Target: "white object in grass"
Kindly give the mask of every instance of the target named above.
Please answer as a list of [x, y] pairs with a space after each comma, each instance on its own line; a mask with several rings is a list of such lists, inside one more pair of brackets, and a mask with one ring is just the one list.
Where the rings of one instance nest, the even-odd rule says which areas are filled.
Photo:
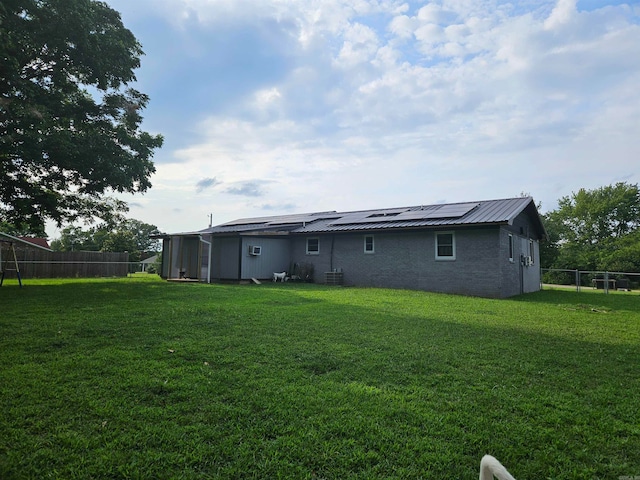
[[493, 480], [495, 476], [500, 480], [516, 480], [497, 459], [490, 455], [486, 455], [481, 459], [480, 468], [480, 473], [479, 480]]

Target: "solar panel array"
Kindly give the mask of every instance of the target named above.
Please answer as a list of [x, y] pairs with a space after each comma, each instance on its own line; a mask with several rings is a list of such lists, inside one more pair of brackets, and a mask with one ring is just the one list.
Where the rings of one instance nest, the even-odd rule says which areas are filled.
[[479, 203], [462, 203], [456, 204], [438, 205], [415, 209], [397, 209], [392, 211], [360, 212], [355, 212], [351, 214], [346, 214], [332, 223], [332, 225], [344, 225], [374, 223], [395, 222], [435, 219], [445, 219], [460, 218], [479, 206]]
[[256, 217], [236, 220], [220, 225], [226, 227], [233, 226], [254, 225], [285, 225], [306, 223], [321, 219], [334, 218], [337, 216], [335, 210], [330, 212], [324, 212], [301, 214], [285, 215], [265, 217]]
[[459, 218], [465, 215], [480, 205], [479, 203], [462, 203], [458, 204], [450, 204], [444, 205], [432, 211], [428, 212], [427, 216], [421, 218], [425, 219], [431, 219], [454, 218]]
[[406, 207], [401, 209], [393, 209], [370, 211], [362, 211], [343, 214], [340, 218], [333, 222], [332, 225], [344, 225], [368, 223], [392, 221], [399, 215], [408, 210]]
[[320, 232], [343, 231], [363, 229], [387, 229], [460, 224], [483, 224], [511, 222], [513, 218], [532, 202], [532, 198], [513, 198], [498, 200], [449, 204], [441, 204], [345, 212], [328, 211], [312, 213], [238, 219], [206, 230], [212, 233], [222, 233], [270, 230], [275, 231], [286, 230], [298, 233], [307, 232]]

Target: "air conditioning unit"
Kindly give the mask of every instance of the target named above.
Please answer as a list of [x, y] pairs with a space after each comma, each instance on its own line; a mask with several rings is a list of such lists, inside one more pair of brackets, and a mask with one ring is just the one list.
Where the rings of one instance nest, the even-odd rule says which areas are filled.
[[250, 245], [249, 248], [249, 255], [256, 256], [262, 255], [261, 254], [261, 246], [256, 246]]

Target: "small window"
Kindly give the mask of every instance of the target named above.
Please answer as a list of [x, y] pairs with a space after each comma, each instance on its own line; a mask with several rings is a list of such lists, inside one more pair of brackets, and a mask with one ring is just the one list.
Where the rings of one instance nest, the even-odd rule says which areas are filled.
[[364, 253], [375, 253], [374, 237], [373, 235], [366, 235], [364, 238]]
[[531, 238], [529, 241], [529, 255], [531, 259], [530, 262], [531, 266], [532, 265], [534, 264], [535, 254], [534, 242]]
[[436, 233], [436, 259], [443, 260], [455, 260], [455, 236], [453, 232], [443, 232], [441, 233]]
[[319, 254], [319, 238], [307, 238], [306, 247], [306, 253], [311, 255], [315, 255]]
[[510, 234], [508, 236], [509, 257], [509, 261], [513, 262], [514, 249], [513, 236], [514, 235]]

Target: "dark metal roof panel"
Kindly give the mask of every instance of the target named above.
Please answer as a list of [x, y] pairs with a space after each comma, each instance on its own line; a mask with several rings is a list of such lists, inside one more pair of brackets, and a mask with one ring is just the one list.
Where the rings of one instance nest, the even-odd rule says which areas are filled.
[[[288, 232], [299, 234], [356, 231], [384, 230], [422, 228], [439, 228], [453, 226], [512, 224], [515, 218], [534, 201], [530, 196], [506, 199], [431, 205], [344, 212], [323, 212], [240, 219], [202, 230], [190, 234], [212, 234], [217, 235], [268, 232]], [[437, 212], [440, 208], [444, 212], [451, 212], [452, 218], [437, 218]], [[420, 210], [425, 212], [424, 218], [420, 218]], [[466, 208], [472, 204], [478, 204], [472, 208]], [[442, 209], [444, 205], [449, 208]]]
[[[486, 201], [477, 202], [478, 207], [461, 216], [453, 218], [428, 218], [412, 220], [402, 220], [394, 221], [393, 217], [380, 221], [366, 222], [366, 215], [371, 212], [354, 212], [354, 223], [349, 223], [348, 216], [344, 215], [338, 223], [331, 220], [325, 220], [311, 223], [291, 231], [295, 233], [311, 233], [387, 229], [430, 228], [445, 227], [449, 226], [510, 224], [526, 207], [533, 200], [529, 197]], [[406, 211], [416, 211], [425, 207], [408, 207]]]

